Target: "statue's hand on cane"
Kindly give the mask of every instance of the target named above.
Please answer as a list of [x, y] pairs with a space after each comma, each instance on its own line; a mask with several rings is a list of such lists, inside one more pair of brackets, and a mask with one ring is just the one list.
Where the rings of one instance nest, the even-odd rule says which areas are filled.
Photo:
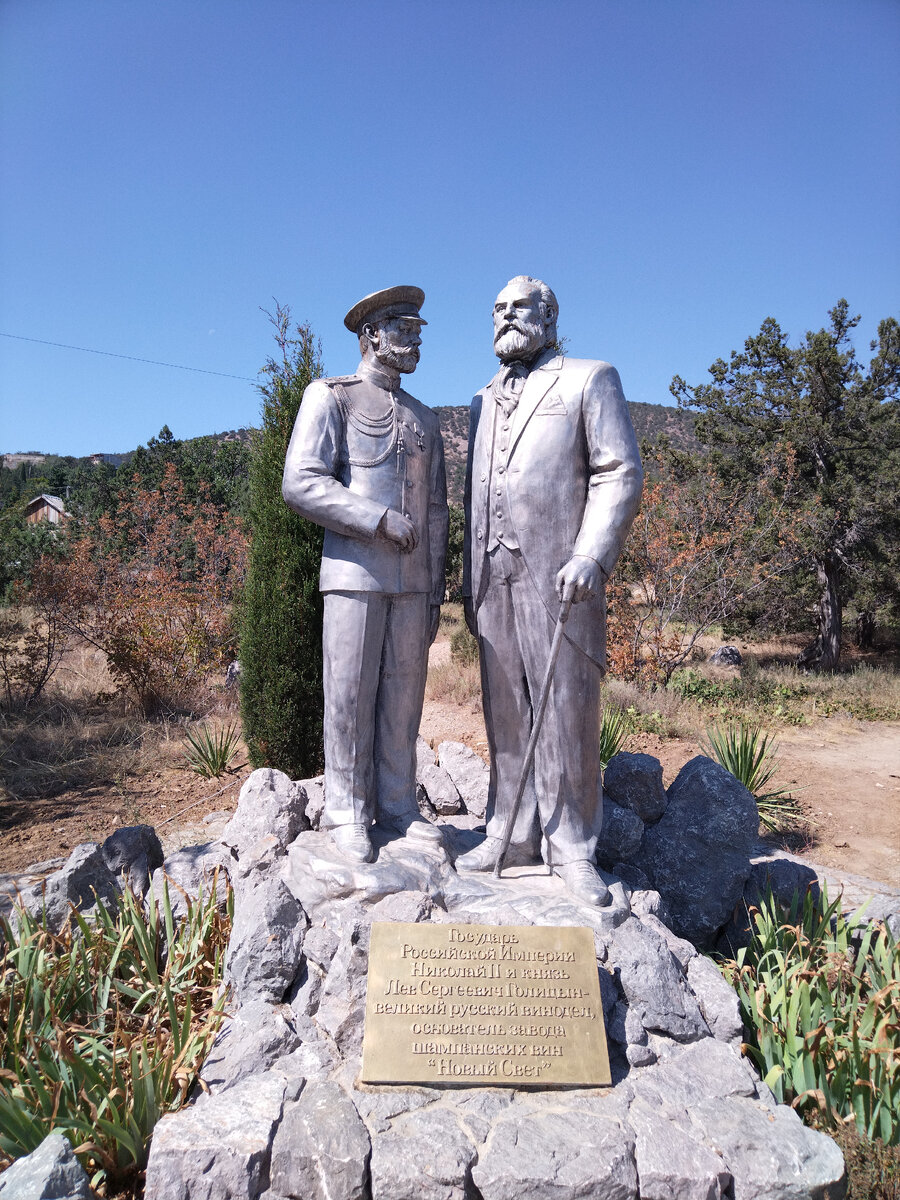
[[576, 554], [561, 568], [556, 577], [556, 590], [560, 603], [568, 596], [572, 603], [578, 603], [598, 595], [603, 589], [605, 581], [605, 574], [600, 564], [594, 559], [588, 556]]

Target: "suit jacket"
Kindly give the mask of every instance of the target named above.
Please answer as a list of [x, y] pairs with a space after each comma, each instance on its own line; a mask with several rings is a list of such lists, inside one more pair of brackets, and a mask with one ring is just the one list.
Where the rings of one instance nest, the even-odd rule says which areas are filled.
[[[320, 575], [320, 590], [377, 591], [391, 593], [428, 592], [432, 606], [443, 603], [445, 584], [444, 573], [449, 518], [446, 496], [443, 444], [437, 415], [405, 391], [396, 391], [397, 430], [382, 438], [372, 438], [348, 421], [340, 400], [341, 388], [352, 406], [354, 390], [375, 386], [355, 375], [314, 381], [304, 392], [286, 457], [282, 493], [290, 508], [326, 529]], [[388, 507], [403, 513], [415, 524], [419, 542], [408, 554], [375, 532]], [[403, 439], [399, 455], [395, 433]]]
[[[556, 574], [574, 553], [595, 558], [607, 577], [611, 574], [638, 509], [643, 481], [638, 447], [617, 371], [609, 363], [556, 356], [541, 362], [528, 374], [512, 423], [506, 473], [509, 517], [533, 584], [554, 620], [560, 611], [555, 586]], [[489, 485], [494, 429], [499, 407], [488, 384], [472, 399], [466, 482], [466, 522], [463, 593], [479, 605], [486, 580], [484, 568], [488, 530]], [[566, 636], [601, 666], [605, 666], [605, 595], [574, 605], [566, 629]]]

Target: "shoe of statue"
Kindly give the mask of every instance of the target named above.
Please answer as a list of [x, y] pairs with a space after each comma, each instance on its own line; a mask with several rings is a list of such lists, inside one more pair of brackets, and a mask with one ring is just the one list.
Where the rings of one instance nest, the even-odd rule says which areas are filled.
[[459, 856], [455, 861], [454, 866], [458, 872], [489, 872], [493, 870], [500, 852], [501, 840], [487, 835], [484, 841], [473, 849]]
[[433, 848], [444, 846], [443, 835], [439, 827], [426, 820], [418, 811], [405, 816], [379, 819], [378, 824], [384, 830], [395, 833]]
[[363, 822], [353, 822], [332, 828], [331, 833], [332, 841], [343, 857], [352, 862], [365, 863], [371, 862], [375, 856], [367, 827]]
[[586, 860], [580, 860], [555, 866], [553, 872], [561, 878], [570, 892], [578, 898], [598, 907], [609, 903], [610, 897], [608, 889], [592, 863]]

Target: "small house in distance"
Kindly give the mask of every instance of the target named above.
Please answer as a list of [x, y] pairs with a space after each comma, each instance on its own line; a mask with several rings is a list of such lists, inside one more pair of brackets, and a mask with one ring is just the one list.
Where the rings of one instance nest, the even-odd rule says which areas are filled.
[[59, 497], [47, 494], [40, 494], [28, 502], [25, 511], [25, 518], [27, 523], [37, 523], [43, 521], [47, 521], [53, 524], [58, 524], [68, 517], [63, 500]]

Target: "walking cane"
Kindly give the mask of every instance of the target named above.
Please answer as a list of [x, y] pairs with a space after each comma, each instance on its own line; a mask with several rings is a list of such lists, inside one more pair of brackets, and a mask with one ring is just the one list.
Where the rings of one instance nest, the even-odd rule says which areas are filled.
[[499, 879], [505, 857], [508, 851], [515, 823], [534, 758], [536, 747], [549, 697], [553, 675], [564, 632], [564, 627], [569, 615], [572, 603], [572, 595], [565, 595], [560, 607], [560, 611], [551, 646], [538, 706], [535, 713], [531, 732], [511, 811], [506, 823], [499, 853], [493, 869], [493, 876]]

